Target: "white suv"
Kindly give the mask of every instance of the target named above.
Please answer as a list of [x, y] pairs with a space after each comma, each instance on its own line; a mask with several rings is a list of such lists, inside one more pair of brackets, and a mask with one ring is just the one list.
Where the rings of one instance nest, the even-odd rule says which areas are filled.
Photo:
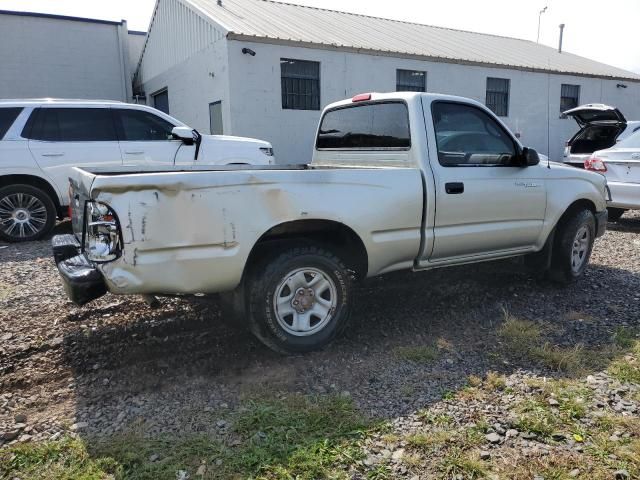
[[56, 217], [64, 218], [68, 202], [68, 179], [72, 166], [151, 166], [183, 168], [206, 165], [251, 164], [266, 165], [274, 163], [272, 144], [259, 140], [238, 137], [202, 135], [170, 116], [148, 106], [105, 101], [43, 99], [45, 100], [0, 100], [0, 239], [11, 242], [34, 240], [42, 237], [54, 227]]

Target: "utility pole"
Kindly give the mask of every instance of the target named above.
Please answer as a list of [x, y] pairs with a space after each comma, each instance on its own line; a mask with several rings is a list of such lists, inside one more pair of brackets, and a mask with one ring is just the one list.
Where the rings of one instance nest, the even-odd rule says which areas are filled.
[[540, 32], [541, 22], [541, 18], [542, 14], [546, 12], [548, 8], [548, 6], [545, 6], [539, 13], [538, 27], [537, 34], [537, 38], [536, 42], [539, 43]]

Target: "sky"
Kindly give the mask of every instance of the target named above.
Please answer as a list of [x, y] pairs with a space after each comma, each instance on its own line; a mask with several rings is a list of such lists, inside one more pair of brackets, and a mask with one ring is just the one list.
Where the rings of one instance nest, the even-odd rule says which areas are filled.
[[[564, 50], [628, 70], [640, 73], [640, 43], [638, 39], [638, 25], [640, 21], [640, 0], [513, 0], [291, 0], [287, 2], [447, 27], [521, 38], [536, 41], [538, 21], [541, 17], [540, 42], [557, 48], [560, 22], [566, 24], [563, 45]], [[0, 0], [0, 9], [39, 12], [113, 20], [127, 19], [130, 30], [147, 30], [156, 0]], [[548, 10], [540, 16], [538, 12], [546, 6]]]

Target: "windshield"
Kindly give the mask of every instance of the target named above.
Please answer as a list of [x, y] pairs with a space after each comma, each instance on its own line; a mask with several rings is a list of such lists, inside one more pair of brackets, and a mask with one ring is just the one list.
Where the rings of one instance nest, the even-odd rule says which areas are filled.
[[640, 149], [640, 129], [630, 136], [623, 140], [619, 142], [616, 146], [618, 148], [636, 148]]

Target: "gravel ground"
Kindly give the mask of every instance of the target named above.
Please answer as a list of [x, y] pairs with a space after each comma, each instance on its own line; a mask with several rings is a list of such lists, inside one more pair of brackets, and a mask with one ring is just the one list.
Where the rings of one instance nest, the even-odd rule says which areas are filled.
[[[597, 241], [590, 267], [582, 280], [571, 287], [559, 288], [532, 277], [514, 262], [501, 262], [415, 273], [395, 273], [366, 282], [357, 294], [358, 304], [349, 333], [322, 352], [287, 359], [269, 351], [247, 333], [229, 328], [221, 321], [216, 298], [160, 299], [160, 307], [152, 308], [139, 297], [106, 296], [81, 309], [67, 301], [50, 254], [49, 241], [17, 245], [0, 244], [0, 444], [59, 437], [64, 432], [104, 436], [134, 427], [145, 434], [204, 432], [216, 434], [221, 412], [231, 411], [244, 399], [259, 395], [344, 393], [351, 396], [359, 409], [368, 416], [392, 419], [412, 427], [412, 413], [440, 401], [444, 392], [460, 390], [471, 374], [484, 379], [488, 371], [500, 371], [513, 377], [553, 375], [541, 366], [514, 361], [494, 353], [500, 349], [496, 328], [502, 320], [505, 307], [515, 317], [546, 323], [551, 343], [568, 346], [582, 343], [592, 347], [607, 343], [617, 326], [640, 327], [640, 214], [628, 214]], [[411, 362], [398, 353], [400, 347], [435, 345], [439, 347], [439, 357], [431, 363]], [[57, 226], [58, 232], [68, 231], [68, 222]]]

